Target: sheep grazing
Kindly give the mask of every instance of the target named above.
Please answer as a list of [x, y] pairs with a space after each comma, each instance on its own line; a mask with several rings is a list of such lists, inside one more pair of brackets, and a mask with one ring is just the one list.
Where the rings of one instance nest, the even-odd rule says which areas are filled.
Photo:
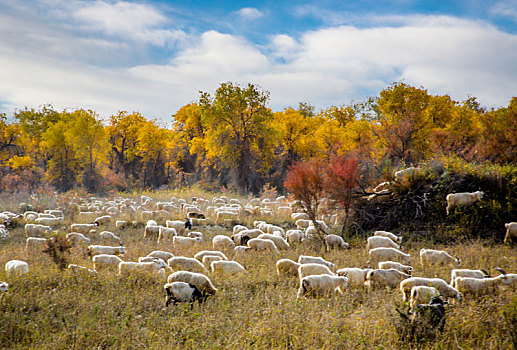
[[395, 269], [391, 269], [385, 270], [379, 269], [381, 270], [370, 270], [367, 274], [365, 284], [366, 287], [370, 289], [377, 288], [383, 288], [387, 287], [392, 288], [396, 288], [399, 286], [400, 282], [411, 277], [411, 276], [400, 271]]
[[428, 304], [434, 297], [438, 297], [441, 295], [436, 288], [427, 286], [415, 286], [411, 288], [410, 297], [410, 306], [413, 310], [415, 306], [419, 304]]
[[229, 237], [225, 235], [215, 235], [212, 240], [212, 244], [214, 249], [219, 250], [233, 249], [235, 246], [235, 242]]
[[228, 260], [228, 259], [224, 253], [220, 251], [212, 251], [204, 250], [199, 252], [194, 255], [194, 258], [200, 261], [202, 261], [204, 257], [205, 256], [209, 255], [210, 256], [219, 256], [224, 260]]
[[257, 237], [257, 238], [262, 239], [268, 239], [274, 242], [277, 249], [280, 250], [288, 250], [290, 247], [289, 243], [282, 237], [277, 235], [271, 234], [262, 234]]
[[379, 236], [370, 236], [372, 237], [368, 237], [367, 241], [366, 250], [368, 251], [375, 248], [379, 248], [384, 247], [389, 248], [400, 249], [400, 246], [391, 239], [387, 237]]
[[85, 234], [89, 233], [90, 231], [95, 229], [98, 226], [95, 224], [72, 224], [71, 227], [71, 232], [76, 232], [80, 233]]
[[247, 236], [251, 239], [256, 238], [261, 234], [264, 234], [265, 232], [259, 229], [251, 229], [247, 230], [242, 230], [238, 233], [242, 234], [242, 236]]
[[275, 244], [272, 240], [267, 239], [253, 238], [254, 239], [250, 239], [247, 243], [248, 247], [254, 250], [259, 251], [268, 251], [273, 253], [278, 254], [278, 251]]
[[449, 264], [460, 265], [461, 261], [459, 258], [452, 256], [445, 251], [440, 250], [424, 249], [420, 249], [420, 261], [422, 266], [427, 266], [437, 264], [443, 265], [444, 264]]
[[291, 219], [295, 221], [299, 219], [304, 219], [309, 220], [310, 218], [308, 214], [300, 212], [296, 212], [291, 214]]
[[505, 245], [506, 244], [517, 243], [517, 222], [516, 222], [505, 223], [506, 233], [504, 240]]
[[451, 272], [451, 280], [450, 285], [454, 287], [454, 280], [458, 277], [467, 277], [481, 279], [489, 277], [489, 273], [483, 270], [460, 269], [459, 269], [453, 269]]
[[158, 238], [160, 229], [162, 226], [157, 225], [156, 221], [152, 220], [149, 220], [146, 225], [144, 229], [144, 238], [154, 238], [154, 237]]
[[35, 224], [37, 224], [49, 226], [56, 226], [63, 223], [63, 219], [62, 218], [48, 217], [40, 217], [36, 219], [35, 220]]
[[50, 226], [35, 224], [26, 224], [24, 228], [25, 233], [26, 237], [42, 235], [51, 231], [51, 227]]
[[333, 234], [329, 234], [324, 237], [327, 249], [327, 250], [338, 249], [347, 249], [349, 248], [349, 244], [345, 242], [343, 238], [337, 235]]
[[350, 267], [346, 268], [342, 268], [336, 271], [336, 274], [340, 276], [344, 276], [348, 277], [348, 286], [356, 288], [360, 288], [364, 287], [364, 285], [368, 272], [372, 270], [369, 268], [365, 268]]
[[87, 252], [88, 256], [95, 256], [100, 254], [111, 255], [124, 255], [125, 253], [125, 247], [121, 246], [111, 246], [95, 245], [91, 245], [87, 247]]
[[295, 223], [297, 227], [297, 229], [303, 230], [308, 228], [310, 225], [312, 221], [308, 219], [299, 219], [295, 221]]
[[67, 268], [72, 271], [77, 272], [81, 272], [91, 274], [96, 274], [97, 272], [97, 271], [86, 268], [88, 267], [81, 266], [74, 264], [69, 264]]
[[247, 245], [247, 243], [251, 238], [248, 236], [241, 233], [236, 233], [231, 236], [231, 238], [233, 241], [237, 246], [242, 245]]
[[192, 231], [187, 234], [187, 237], [200, 239], [202, 242], [203, 238], [203, 233], [196, 231]]
[[216, 274], [227, 275], [232, 275], [236, 274], [245, 273], [247, 272], [245, 268], [239, 263], [235, 261], [227, 261], [222, 260], [218, 261], [213, 261], [210, 265], [212, 273]]
[[186, 257], [176, 256], [168, 259], [167, 264], [175, 271], [183, 270], [186, 271], [197, 272], [201, 273], [208, 274], [208, 271], [202, 263], [198, 260], [194, 258]]
[[411, 256], [408, 254], [406, 254], [395, 248], [382, 247], [380, 248], [375, 248], [368, 251], [369, 257], [369, 262], [372, 266], [381, 261], [397, 261], [406, 264], [410, 264]]
[[471, 193], [467, 192], [459, 193], [451, 193], [446, 196], [447, 206], [446, 211], [448, 216], [452, 208], [456, 207], [462, 207], [469, 206], [476, 202], [481, 200], [483, 198], [484, 192], [480, 191], [478, 191]]
[[173, 239], [173, 246], [176, 248], [187, 248], [191, 247], [196, 244], [200, 244], [202, 241], [202, 239], [198, 238], [185, 237], [181, 236], [174, 236]]
[[409, 275], [412, 273], [413, 267], [408, 265], [404, 265], [400, 263], [392, 261], [383, 261], [378, 263], [378, 268], [387, 270], [388, 269], [396, 269], [404, 273]]
[[167, 261], [174, 256], [172, 253], [164, 251], [153, 251], [146, 256], [150, 257], [154, 257], [162, 259], [162, 260]]
[[32, 237], [28, 237], [26, 240], [26, 250], [29, 251], [35, 249], [40, 249], [40, 250], [45, 248], [47, 244], [47, 239], [45, 238]]
[[201, 304], [205, 299], [202, 294], [200, 290], [195, 285], [184, 282], [173, 282], [171, 283], [167, 283], [163, 286], [167, 293], [165, 306], [168, 307], [172, 303], [175, 305], [180, 302], [189, 302], [192, 309], [194, 301], [197, 301]]
[[204, 256], [203, 257], [202, 262], [205, 267], [208, 268], [210, 267], [212, 262], [215, 261], [221, 261], [223, 260], [220, 256], [206, 255]]
[[246, 253], [252, 250], [250, 247], [246, 246], [236, 246], [234, 249], [234, 256], [238, 256], [244, 253]]
[[103, 215], [105, 216], [97, 217], [94, 221], [94, 223], [98, 225], [96, 226], [106, 225], [110, 224], [112, 221], [112, 217], [109, 215]]
[[166, 223], [166, 227], [176, 229], [176, 231], [178, 235], [182, 235], [184, 234], [186, 229], [185, 224], [185, 222], [180, 220], [167, 220]]
[[400, 236], [398, 236], [390, 232], [386, 231], [375, 231], [374, 234], [374, 236], [380, 236], [389, 238], [394, 242], [400, 245], [402, 241], [402, 237]]
[[118, 256], [109, 254], [98, 254], [98, 255], [93, 256], [92, 261], [94, 265], [94, 270], [97, 271], [108, 269], [113, 269], [118, 268], [119, 264], [123, 261]]
[[299, 279], [301, 279], [307, 276], [314, 275], [321, 275], [325, 274], [334, 276], [335, 275], [327, 266], [320, 264], [314, 263], [310, 263], [308, 264], [301, 264], [298, 268], [298, 273]]
[[409, 299], [411, 290], [414, 286], [431, 286], [435, 288], [439, 291], [442, 296], [450, 298], [455, 298], [460, 302], [462, 298], [462, 293], [453, 287], [447, 284], [443, 279], [436, 278], [412, 277], [402, 281], [400, 284], [400, 290], [403, 295], [403, 300], [406, 301]]
[[510, 287], [514, 289], [517, 289], [517, 274], [508, 274], [502, 269], [498, 267], [493, 269], [496, 270], [502, 273], [503, 274], [497, 277], [501, 277], [502, 281], [502, 284], [507, 287]]
[[301, 243], [304, 239], [305, 236], [304, 235], [303, 231], [296, 229], [297, 230], [292, 229], [294, 230], [290, 230], [286, 231], [286, 239], [289, 244]]
[[120, 262], [118, 266], [120, 276], [128, 275], [132, 273], [151, 274], [155, 274], [161, 280], [165, 281], [166, 276], [165, 271], [166, 266], [162, 259], [158, 259], [148, 262]]
[[302, 265], [290, 259], [281, 259], [276, 262], [277, 274], [281, 276], [283, 275], [288, 276], [298, 276], [298, 268]]
[[465, 294], [481, 295], [495, 292], [503, 282], [503, 275], [500, 275], [496, 277], [490, 277], [481, 279], [466, 277], [457, 277], [454, 279], [453, 286], [455, 288], [462, 293]]
[[113, 233], [109, 231], [103, 231], [98, 235], [104, 240], [113, 241], [111, 242], [116, 242], [121, 243], [120, 238]]
[[8, 276], [15, 275], [21, 275], [29, 273], [29, 267], [28, 263], [23, 261], [17, 260], [9, 260], [5, 265], [5, 269], [6, 273]]
[[131, 224], [129, 221], [123, 220], [116, 220], [115, 223], [115, 227], [120, 230], [128, 228]]
[[0, 293], [7, 292], [9, 289], [9, 284], [6, 282], [0, 282]]
[[204, 297], [215, 294], [217, 290], [212, 283], [208, 277], [202, 274], [188, 271], [177, 271], [168, 276], [167, 283], [179, 282], [183, 282], [191, 284], [195, 286], [201, 292]]
[[347, 287], [348, 278], [343, 276], [337, 276], [327, 275], [323, 275], [313, 275], [304, 277], [300, 281], [300, 286], [297, 294], [297, 298], [300, 298], [304, 296], [312, 296], [316, 297], [330, 295], [334, 292], [337, 292], [343, 295]]
[[172, 228], [160, 226], [159, 229], [158, 238], [157, 242], [158, 244], [162, 242], [166, 241], [172, 238], [173, 237], [178, 235], [176, 229], [174, 228]]
[[302, 264], [306, 264], [313, 263], [325, 265], [330, 268], [333, 272], [335, 269], [335, 265], [332, 263], [327, 261], [320, 257], [308, 256], [304, 255], [300, 255], [298, 259], [298, 263]]
[[80, 243], [88, 244], [92, 241], [81, 233], [73, 232], [71, 232], [66, 235], [66, 237], [71, 244], [73, 245], [82, 244]]
[[244, 230], [245, 230], [249, 229], [245, 226], [241, 225], [235, 225], [232, 232], [234, 235], [239, 233], [240, 232]]

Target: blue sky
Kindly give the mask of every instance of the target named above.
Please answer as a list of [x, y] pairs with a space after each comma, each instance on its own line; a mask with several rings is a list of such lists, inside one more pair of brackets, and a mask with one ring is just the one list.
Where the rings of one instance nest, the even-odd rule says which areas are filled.
[[160, 118], [166, 121], [182, 106], [198, 98], [200, 90], [214, 92], [221, 82], [253, 83], [270, 92], [270, 106], [275, 110], [297, 105], [302, 100], [319, 108], [347, 104], [377, 95], [393, 82], [401, 81], [426, 88], [431, 94], [447, 94], [459, 101], [475, 95], [482, 105], [489, 107], [506, 106], [512, 96], [517, 96], [517, 0], [500, 0], [414, 1], [410, 0], [316, 1], [202, 1], [20, 0], [1, 0], [0, 7], [0, 110], [11, 115], [15, 109], [51, 104], [57, 109], [72, 108], [94, 109], [104, 118], [120, 110], [137, 111], [150, 118]]

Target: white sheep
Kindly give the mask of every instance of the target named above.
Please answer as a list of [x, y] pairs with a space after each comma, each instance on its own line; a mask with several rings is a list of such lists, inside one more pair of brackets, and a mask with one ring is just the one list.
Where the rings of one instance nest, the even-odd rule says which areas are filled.
[[210, 265], [212, 273], [216, 274], [227, 275], [233, 275], [247, 272], [245, 268], [239, 263], [235, 261], [230, 261], [221, 260], [217, 261], [213, 261]]
[[234, 256], [238, 256], [244, 253], [246, 253], [252, 250], [250, 247], [246, 246], [236, 246], [234, 249]]
[[395, 269], [389, 269], [385, 270], [381, 269], [368, 271], [366, 279], [365, 286], [370, 289], [377, 288], [382, 288], [386, 287], [393, 288], [397, 288], [401, 281], [411, 277], [411, 276], [400, 271]]
[[347, 287], [347, 283], [348, 281], [347, 277], [342, 276], [322, 275], [310, 275], [312, 276], [307, 276], [300, 280], [300, 286], [297, 295], [298, 299], [304, 296], [316, 296], [314, 297], [329, 295], [335, 292], [337, 292], [343, 295]]
[[112, 216], [108, 215], [105, 215], [103, 216], [98, 217], [94, 220], [94, 224], [95, 223], [99, 226], [103, 225], [107, 225], [111, 223], [113, 219], [112, 220]]
[[116, 220], [115, 223], [115, 227], [120, 230], [128, 228], [131, 225], [129, 221], [125, 220]]
[[286, 239], [289, 244], [300, 243], [304, 240], [305, 237], [303, 231], [297, 229], [294, 229], [286, 231]]
[[310, 218], [308, 214], [300, 212], [296, 212], [291, 214], [291, 219], [295, 221], [301, 219], [309, 220]]
[[484, 192], [480, 191], [477, 191], [472, 193], [468, 192], [458, 193], [451, 193], [446, 196], [447, 206], [446, 211], [448, 216], [451, 209], [455, 207], [460, 207], [469, 206], [476, 202], [481, 200], [483, 198]]
[[224, 260], [228, 260], [228, 259], [224, 253], [220, 251], [212, 251], [204, 250], [199, 252], [194, 255], [194, 258], [200, 261], [202, 261], [204, 256], [210, 255], [211, 256], [219, 256]]
[[235, 225], [233, 228], [232, 234], [236, 234], [244, 230], [245, 230], [249, 229], [245, 226], [241, 225]]
[[340, 276], [344, 276], [348, 277], [348, 283], [350, 287], [359, 288], [363, 288], [368, 273], [372, 269], [368, 268], [346, 267], [348, 268], [342, 268], [336, 271], [336, 274]]
[[226, 219], [233, 220], [237, 220], [239, 214], [236, 212], [231, 211], [227, 210], [222, 210], [224, 211], [218, 211], [216, 215], [216, 222], [218, 223]]
[[451, 280], [450, 285], [454, 287], [454, 280], [458, 277], [467, 277], [481, 279], [489, 277], [489, 273], [483, 270], [461, 269], [453, 269], [451, 272]]
[[87, 247], [87, 252], [88, 256], [95, 256], [100, 254], [111, 255], [124, 255], [125, 253], [125, 247], [123, 246], [113, 246], [95, 245], [91, 245]]
[[223, 259], [219, 256], [209, 255], [205, 255], [204, 257], [203, 255], [202, 261], [203, 265], [207, 268], [210, 268], [212, 262], [215, 261], [222, 261]]
[[288, 250], [290, 247], [289, 243], [282, 237], [277, 235], [271, 234], [269, 234], [265, 233], [267, 234], [262, 234], [257, 237], [257, 238], [262, 239], [268, 239], [274, 242], [277, 249], [280, 250]]
[[110, 254], [98, 254], [98, 255], [93, 256], [92, 261], [94, 265], [94, 271], [98, 271], [106, 269], [113, 269], [118, 268], [119, 263], [123, 262], [122, 261], [118, 256]]
[[307, 276], [314, 275], [321, 275], [325, 274], [330, 275], [336, 275], [325, 265], [314, 263], [309, 263], [307, 264], [301, 264], [298, 268], [298, 273], [299, 279], [301, 279]]
[[52, 228], [50, 226], [35, 224], [25, 224], [24, 230], [27, 237], [32, 236], [42, 235], [50, 232]]
[[63, 223], [63, 218], [54, 218], [56, 217], [48, 218], [41, 217], [36, 219], [35, 220], [35, 224], [37, 224], [47, 226], [56, 226]]
[[297, 229], [303, 230], [308, 228], [311, 225], [312, 221], [308, 219], [297, 219], [295, 223], [297, 227]]
[[513, 242], [517, 242], [517, 222], [511, 222], [505, 224], [506, 232], [505, 236], [504, 241], [505, 244], [509, 244]]
[[169, 259], [175, 256], [174, 255], [174, 254], [165, 251], [161, 251], [157, 250], [159, 251], [154, 251], [148, 254], [147, 256], [152, 257], [160, 258], [166, 262]]
[[180, 282], [176, 281], [178, 282], [167, 283], [163, 286], [167, 293], [166, 302], [166, 307], [172, 303], [175, 304], [179, 302], [190, 302], [191, 306], [197, 299], [201, 304], [204, 300], [203, 295], [195, 285], [184, 282]]
[[28, 237], [26, 240], [26, 250], [29, 251], [35, 249], [40, 249], [40, 250], [46, 247], [47, 243], [47, 239], [45, 238], [32, 237]]
[[225, 235], [217, 235], [213, 237], [212, 241], [212, 245], [214, 249], [219, 250], [233, 249], [235, 246], [235, 242], [229, 237]]
[[120, 238], [113, 233], [109, 231], [103, 231], [98, 235], [104, 240], [113, 241], [111, 242], [116, 242], [120, 243]]
[[0, 282], [0, 293], [7, 292], [9, 289], [9, 284], [6, 282]]
[[174, 228], [172, 228], [160, 226], [159, 229], [158, 239], [157, 242], [158, 244], [165, 241], [170, 239], [173, 237], [178, 235], [176, 229]]
[[248, 240], [250, 239], [250, 237], [246, 235], [243, 235], [242, 232], [238, 232], [240, 233], [233, 234], [231, 237], [232, 240], [237, 246], [242, 245], [246, 245]]
[[248, 236], [251, 240], [252, 238], [256, 238], [261, 234], [267, 233], [265, 232], [257, 228], [255, 229], [243, 230], [238, 233], [243, 235], [241, 236]]
[[202, 295], [206, 296], [216, 294], [217, 290], [212, 283], [209, 278], [205, 275], [200, 273], [196, 273], [188, 271], [177, 271], [168, 276], [167, 283], [178, 282], [183, 282], [195, 285], [202, 294]]
[[412, 277], [402, 281], [400, 284], [400, 291], [402, 292], [404, 301], [408, 301], [410, 296], [411, 289], [415, 286], [430, 286], [435, 288], [439, 291], [442, 296], [450, 298], [455, 298], [460, 302], [462, 298], [462, 293], [453, 287], [446, 283], [443, 279], [437, 278]]
[[388, 269], [396, 269], [404, 273], [409, 275], [412, 273], [413, 267], [408, 265], [404, 265], [398, 262], [390, 261], [383, 261], [378, 263], [378, 268], [387, 270]]
[[176, 229], [176, 231], [178, 235], [182, 235], [184, 234], [186, 229], [185, 222], [180, 220], [167, 220], [166, 223], [166, 227]]
[[416, 305], [425, 304], [429, 303], [433, 297], [439, 297], [440, 295], [439, 291], [436, 288], [427, 286], [415, 286], [411, 288], [410, 297], [410, 306], [412, 310]]
[[408, 254], [406, 254], [395, 248], [382, 247], [380, 248], [376, 248], [369, 250], [368, 254], [369, 256], [369, 262], [372, 266], [381, 261], [397, 261], [406, 264], [410, 264], [411, 256]]
[[76, 232], [80, 233], [85, 234], [89, 233], [90, 231], [95, 229], [98, 226], [95, 224], [72, 224], [71, 227], [71, 232]]
[[398, 236], [390, 232], [386, 231], [375, 231], [374, 234], [374, 236], [378, 236], [387, 237], [391, 239], [394, 242], [400, 245], [402, 241], [402, 237], [400, 236]]
[[73, 245], [82, 244], [80, 243], [88, 244], [92, 241], [84, 235], [85, 234], [75, 232], [71, 232], [66, 235], [66, 237], [70, 243], [72, 243]]
[[481, 279], [466, 277], [457, 277], [454, 279], [453, 286], [455, 288], [459, 291], [464, 294], [468, 294], [481, 295], [491, 293], [495, 291], [502, 283], [502, 275], [495, 277], [490, 277]]
[[75, 264], [70, 264], [66, 267], [70, 270], [76, 272], [84, 272], [90, 274], [96, 274], [97, 272], [97, 271], [89, 269], [89, 268]]
[[[144, 230], [144, 238], [154, 238], [154, 237], [158, 238], [159, 236], [160, 228], [163, 226], [158, 225], [154, 225], [155, 222], [149, 224], [149, 222], [148, 222], [145, 227]], [[153, 221], [155, 220], [151, 220], [149, 221]]]
[[199, 238], [195, 238], [179, 236], [174, 236], [173, 239], [173, 246], [176, 248], [188, 248], [200, 243], [203, 241]]
[[368, 237], [367, 241], [366, 250], [368, 251], [375, 248], [387, 247], [390, 248], [400, 249], [400, 246], [391, 239], [387, 237], [379, 236], [370, 236], [372, 237]]
[[452, 256], [445, 251], [441, 250], [425, 249], [420, 249], [420, 261], [422, 266], [427, 266], [437, 264], [443, 265], [444, 264], [449, 264], [460, 265], [461, 261], [459, 258]]
[[275, 244], [272, 240], [267, 239], [253, 238], [254, 239], [250, 239], [247, 243], [248, 247], [257, 251], [269, 251], [273, 253], [278, 254], [278, 251]]
[[208, 274], [207, 268], [198, 260], [194, 258], [178, 256], [168, 259], [167, 263], [172, 270], [177, 271], [182, 270], [201, 273]]
[[320, 257], [308, 256], [304, 255], [300, 255], [298, 259], [298, 263], [303, 264], [315, 263], [327, 266], [330, 270], [334, 271], [335, 270], [335, 266], [332, 262], [327, 261]]
[[347, 249], [349, 248], [349, 244], [345, 242], [343, 238], [337, 235], [333, 234], [330, 234], [325, 236], [325, 241], [327, 249], [327, 250], [336, 249]]
[[276, 262], [277, 274], [281, 276], [281, 275], [292, 276], [298, 276], [298, 268], [302, 265], [290, 259], [281, 259]]
[[28, 263], [23, 261], [17, 260], [9, 260], [5, 265], [5, 269], [6, 273], [8, 276], [15, 275], [21, 275], [29, 273], [29, 267]]
[[158, 259], [148, 262], [127, 262], [121, 261], [118, 266], [120, 276], [128, 275], [132, 273], [153, 274], [157, 276], [161, 280], [165, 281], [166, 275], [165, 270], [166, 266], [162, 259]]

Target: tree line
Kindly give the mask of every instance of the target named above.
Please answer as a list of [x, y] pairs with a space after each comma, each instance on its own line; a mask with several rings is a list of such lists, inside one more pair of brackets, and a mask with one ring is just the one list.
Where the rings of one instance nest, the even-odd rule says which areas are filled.
[[164, 186], [183, 186], [197, 183], [206, 188], [229, 188], [242, 193], [258, 193], [266, 184], [282, 191], [289, 169], [300, 161], [321, 160], [328, 163], [337, 157], [354, 157], [370, 177], [378, 179], [393, 168], [443, 157], [460, 159], [467, 162], [490, 162], [496, 164], [515, 164], [517, 157], [517, 97], [512, 98], [508, 106], [496, 109], [485, 109], [472, 97], [460, 102], [452, 100], [448, 95], [431, 95], [426, 90], [398, 82], [389, 86], [378, 95], [361, 102], [329, 107], [318, 111], [306, 101], [274, 113], [268, 106], [269, 93], [252, 84], [242, 85], [226, 82], [213, 93], [201, 92], [198, 100], [182, 107], [167, 121], [149, 119], [137, 112], [122, 111], [104, 120], [94, 111], [85, 109], [57, 111], [51, 106], [16, 110], [12, 116], [0, 115], [0, 191], [32, 190], [43, 184], [50, 184], [62, 192], [82, 186], [92, 193], [112, 189], [157, 188]]

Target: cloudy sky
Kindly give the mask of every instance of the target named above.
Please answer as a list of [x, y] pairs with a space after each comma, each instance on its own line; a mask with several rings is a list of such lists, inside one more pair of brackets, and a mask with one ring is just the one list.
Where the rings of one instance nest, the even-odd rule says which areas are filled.
[[486, 107], [506, 106], [512, 96], [517, 96], [517, 0], [389, 0], [236, 1], [150, 0], [145, 1], [75, 0], [0, 0], [0, 111], [11, 115], [15, 109], [51, 104], [57, 109], [72, 108], [93, 109], [104, 118], [120, 110], [138, 111], [147, 117], [168, 120], [181, 106], [198, 99], [200, 90], [213, 93], [221, 82], [253, 83], [270, 92], [270, 106], [276, 111], [303, 101], [311, 103], [317, 108], [346, 104], [376, 95], [392, 83], [400, 81], [426, 88], [431, 94], [448, 94], [458, 101], [474, 95]]

